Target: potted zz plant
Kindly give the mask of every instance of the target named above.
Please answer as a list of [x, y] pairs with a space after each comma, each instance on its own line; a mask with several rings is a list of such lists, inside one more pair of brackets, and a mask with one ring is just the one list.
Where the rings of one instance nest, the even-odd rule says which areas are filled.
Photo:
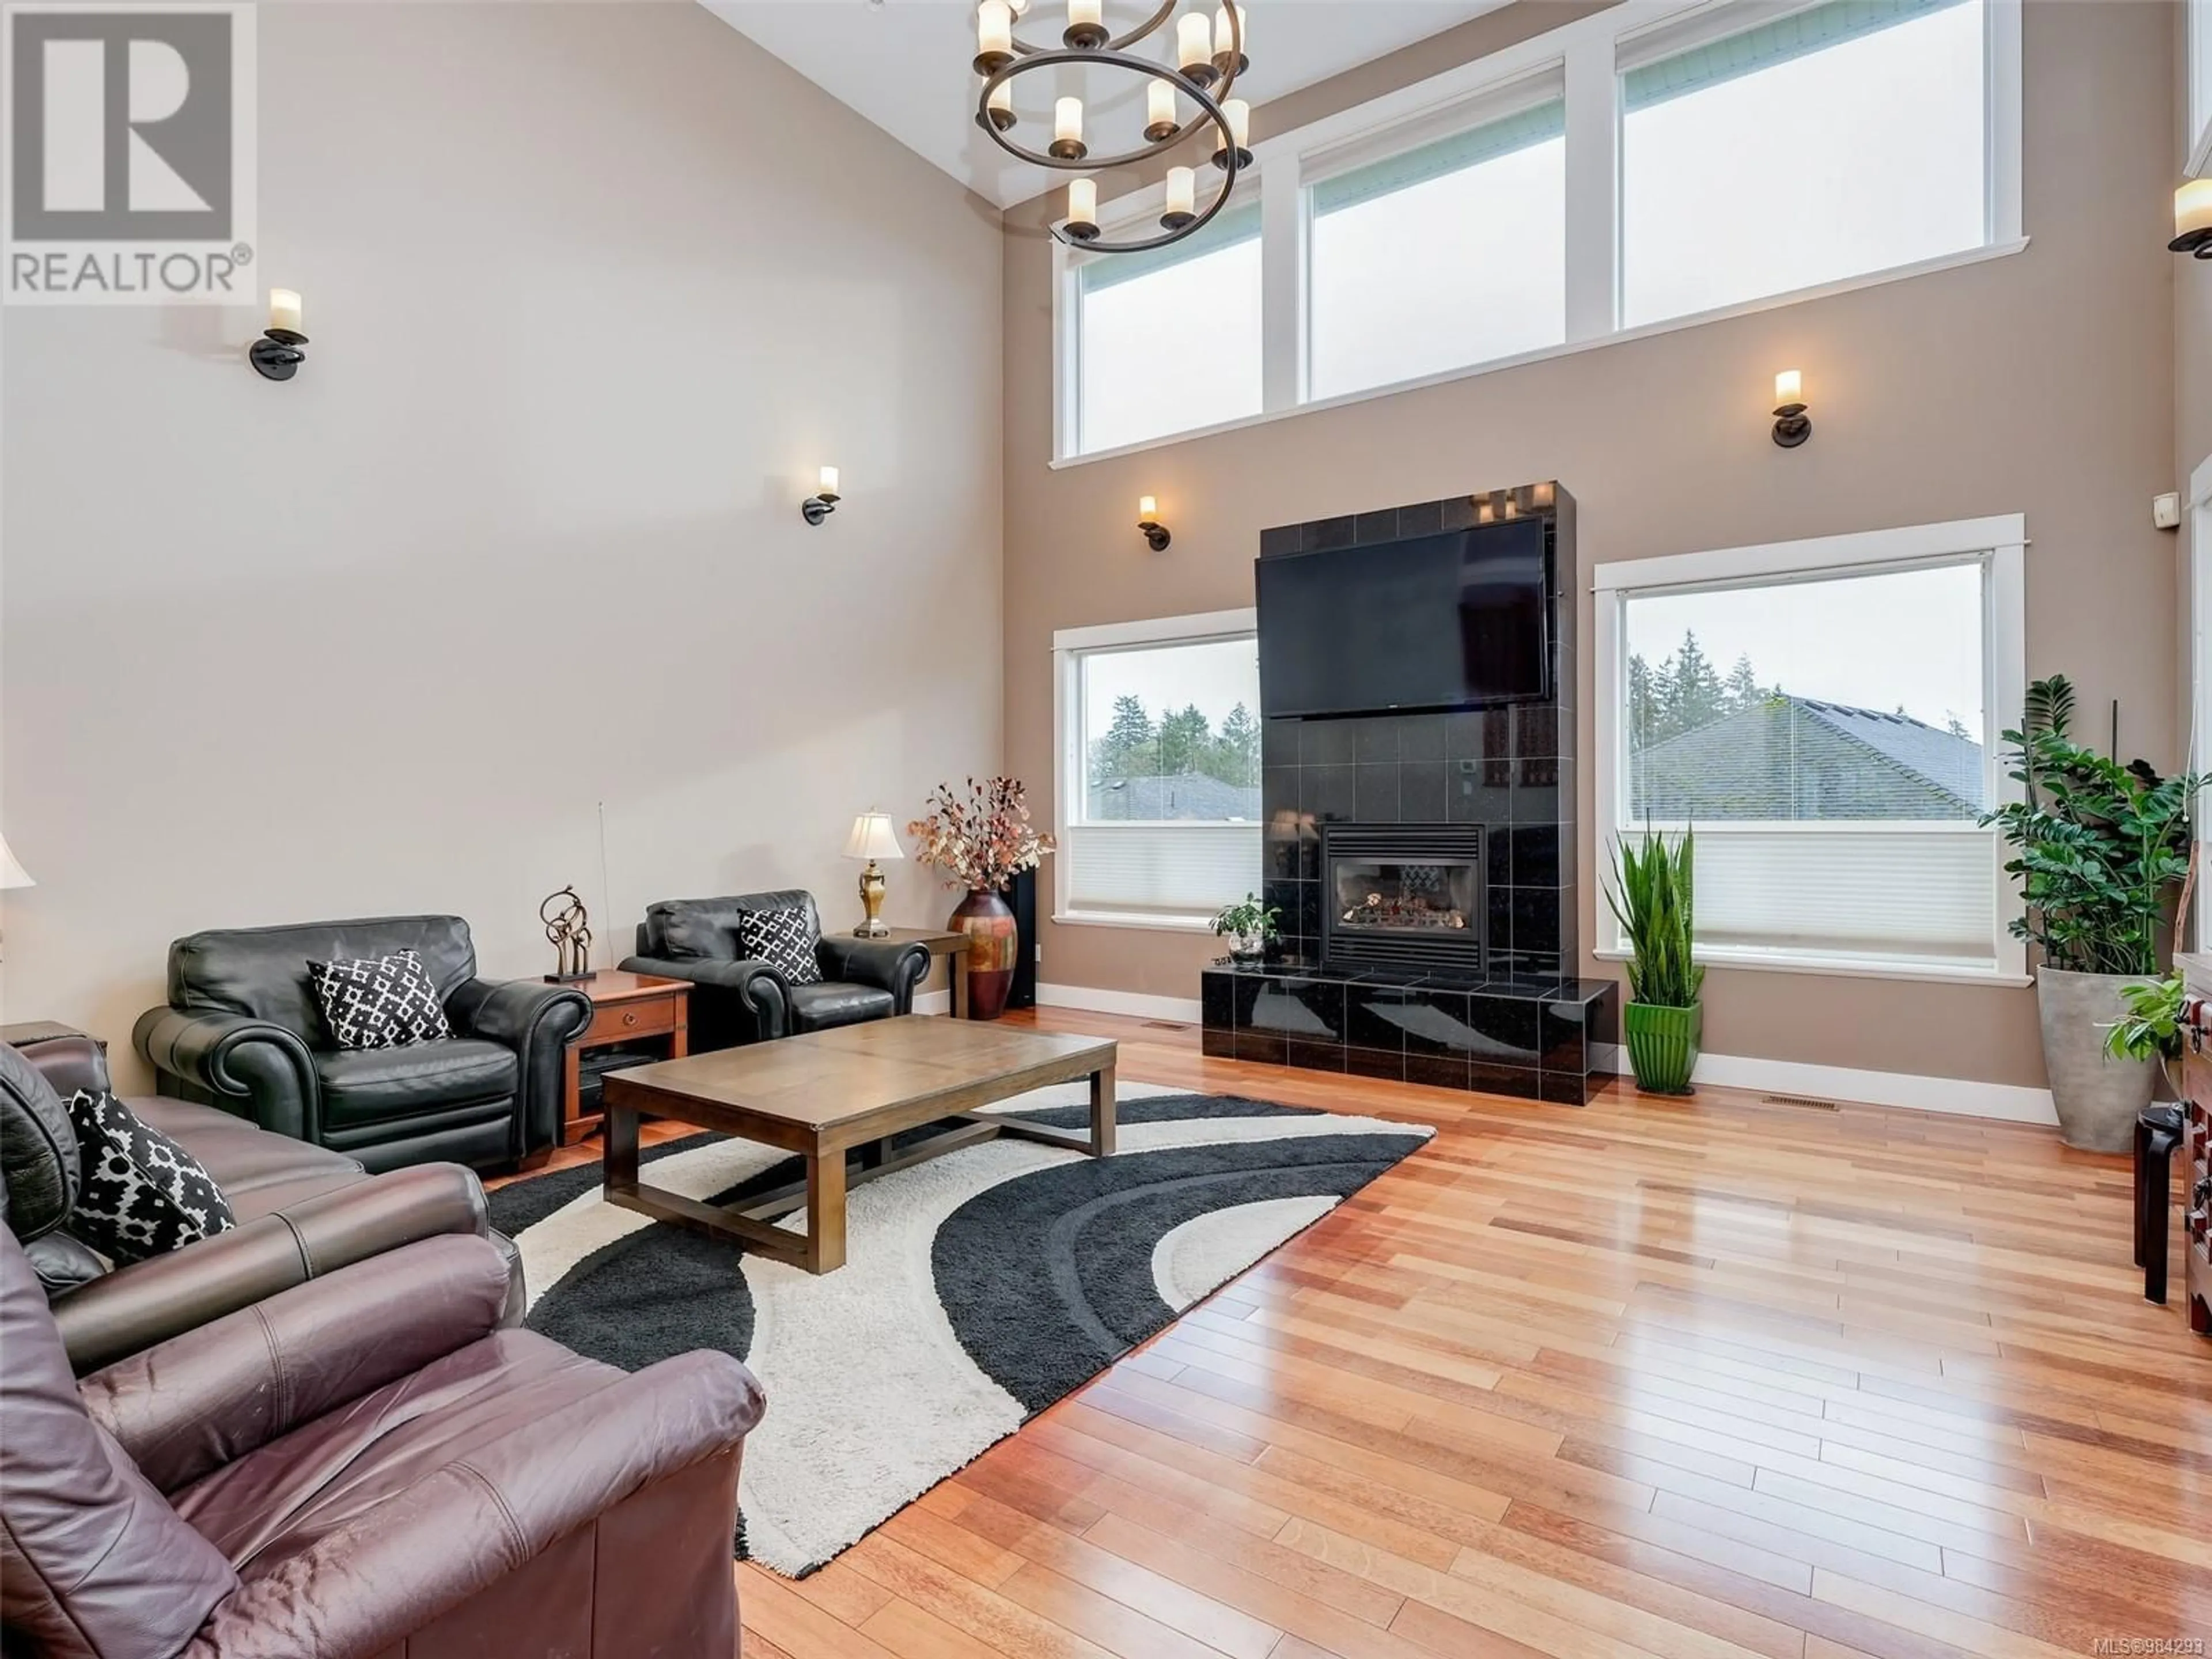
[[1617, 840], [1607, 900], [1632, 951], [1627, 967], [1630, 996], [1622, 1015], [1631, 1064], [1639, 1089], [1656, 1093], [1688, 1094], [1702, 1037], [1702, 1012], [1699, 997], [1705, 969], [1693, 962], [1693, 833], [1686, 833], [1675, 845], [1647, 829], [1639, 848]]
[[1279, 908], [1263, 905], [1256, 896], [1248, 892], [1243, 900], [1221, 908], [1210, 925], [1215, 935], [1231, 939], [1231, 958], [1243, 962], [1261, 957], [1267, 945], [1279, 938]]
[[948, 921], [948, 929], [968, 934], [969, 1014], [977, 1020], [996, 1019], [1004, 1011], [1019, 948], [1016, 920], [1002, 893], [1016, 874], [1036, 867], [1054, 847], [1054, 837], [1031, 829], [1024, 786], [1015, 779], [998, 776], [980, 784], [971, 777], [964, 801], [942, 783], [930, 799], [928, 815], [908, 824], [908, 833], [917, 841], [916, 861], [941, 870], [948, 881], [968, 890]]
[[2002, 733], [2023, 798], [1990, 812], [1980, 822], [1996, 825], [2015, 855], [2003, 867], [2021, 882], [2025, 912], [2009, 928], [2042, 952], [2036, 978], [2041, 1043], [2062, 1135], [2069, 1146], [2100, 1152], [2124, 1152], [2155, 1085], [2156, 1033], [2118, 1039], [2136, 1020], [2130, 1002], [2159, 987], [2159, 934], [2188, 867], [2190, 801], [2211, 779], [2198, 774], [2162, 778], [2141, 759], [2124, 764], [2075, 743], [2069, 733], [2075, 696], [2064, 677], [2051, 677], [2028, 687], [2021, 728]]

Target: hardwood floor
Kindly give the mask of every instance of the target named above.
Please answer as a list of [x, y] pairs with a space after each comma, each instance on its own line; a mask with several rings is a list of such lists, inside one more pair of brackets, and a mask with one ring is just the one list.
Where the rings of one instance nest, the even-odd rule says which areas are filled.
[[1053, 1011], [1036, 1024], [1120, 1037], [1121, 1077], [1435, 1123], [1437, 1139], [1267, 1261], [805, 1582], [739, 1568], [750, 1659], [1119, 1656], [1125, 1659], [2002, 1659], [2100, 1653], [2203, 1653], [2212, 1637], [2212, 1347], [2186, 1333], [2179, 1307], [2145, 1304], [2130, 1258], [2126, 1161], [2067, 1152], [2051, 1131], [1870, 1108], [1784, 1106], [1717, 1089], [1684, 1103], [1616, 1088], [1582, 1111], [1202, 1058], [1194, 1030]]

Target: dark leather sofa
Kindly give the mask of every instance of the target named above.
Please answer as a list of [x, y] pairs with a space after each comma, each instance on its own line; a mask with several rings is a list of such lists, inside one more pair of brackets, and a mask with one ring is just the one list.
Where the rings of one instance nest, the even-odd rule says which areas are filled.
[[[150, 1010], [137, 1020], [132, 1039], [167, 1094], [234, 1111], [276, 1133], [347, 1153], [373, 1171], [435, 1160], [482, 1165], [513, 1163], [557, 1144], [566, 1045], [589, 1025], [592, 1005], [579, 990], [533, 981], [495, 982], [479, 978], [467, 923], [457, 917], [427, 915], [198, 933], [174, 941], [169, 951], [167, 1006]], [[342, 1052], [333, 1045], [310, 986], [307, 962], [389, 956], [406, 948], [416, 951], [440, 992], [454, 1037], [404, 1048]]]
[[781, 890], [717, 898], [660, 901], [651, 904], [637, 930], [637, 953], [620, 964], [630, 971], [690, 981], [690, 1045], [696, 1053], [911, 1013], [915, 991], [929, 972], [931, 956], [924, 945], [823, 934], [816, 949], [823, 981], [795, 986], [768, 963], [740, 957], [738, 920], [743, 911], [803, 908], [820, 933], [819, 914], [811, 894], [801, 890]]
[[489, 1238], [509, 1265], [504, 1322], [519, 1323], [526, 1301], [521, 1267], [511, 1243], [489, 1229], [484, 1194], [473, 1172], [454, 1164], [428, 1165], [370, 1177], [354, 1158], [265, 1132], [216, 1108], [173, 1099], [135, 1098], [126, 1103], [143, 1121], [179, 1143], [204, 1166], [234, 1211], [236, 1227], [167, 1255], [112, 1269], [69, 1230], [80, 1174], [75, 1139], [63, 1101], [79, 1091], [105, 1091], [111, 1087], [104, 1054], [91, 1039], [74, 1035], [0, 1050], [0, 1197], [47, 1299], [72, 1365], [81, 1372], [107, 1364], [319, 1276], [422, 1239], [449, 1235]]
[[500, 1328], [507, 1265], [487, 1242], [467, 1237], [425, 1239], [283, 1293], [76, 1381], [24, 1252], [0, 1231], [0, 1648], [15, 1659], [732, 1659], [739, 1638], [732, 1547], [741, 1442], [763, 1410], [758, 1384], [741, 1364], [720, 1353], [691, 1352], [628, 1376], [527, 1331]]

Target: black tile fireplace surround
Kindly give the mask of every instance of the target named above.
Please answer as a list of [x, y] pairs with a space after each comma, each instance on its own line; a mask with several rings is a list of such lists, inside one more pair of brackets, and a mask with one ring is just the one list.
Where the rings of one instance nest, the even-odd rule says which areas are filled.
[[[1261, 557], [1381, 544], [1518, 516], [1541, 519], [1550, 534], [1553, 698], [1464, 711], [1298, 719], [1270, 714], [1262, 682], [1263, 899], [1280, 909], [1282, 941], [1259, 963], [1220, 963], [1202, 975], [1206, 1053], [1581, 1104], [1606, 1078], [1590, 1065], [1618, 1040], [1615, 982], [1580, 980], [1576, 857], [1574, 502], [1565, 489], [1541, 484], [1266, 531]], [[1402, 839], [1394, 862], [1422, 866], [1390, 881], [1343, 888], [1328, 860], [1347, 847], [1357, 860], [1390, 863], [1392, 831]], [[1449, 920], [1462, 902], [1480, 907], [1460, 928]]]

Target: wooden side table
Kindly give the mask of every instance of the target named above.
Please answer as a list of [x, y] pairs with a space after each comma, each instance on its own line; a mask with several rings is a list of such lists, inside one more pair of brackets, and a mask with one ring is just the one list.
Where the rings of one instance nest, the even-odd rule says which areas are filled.
[[927, 947], [934, 958], [950, 957], [949, 975], [951, 980], [952, 1018], [967, 1018], [969, 1004], [968, 956], [971, 941], [967, 934], [956, 931], [892, 927], [875, 942], [887, 943], [919, 943]]
[[[584, 1035], [568, 1047], [565, 1057], [563, 1109], [560, 1145], [574, 1145], [601, 1127], [603, 1113], [585, 1109], [582, 1102], [583, 1057], [588, 1051], [629, 1044], [640, 1039], [659, 1038], [668, 1060], [688, 1056], [688, 981], [613, 969], [602, 969], [574, 985], [594, 1003], [594, 1018]], [[639, 1056], [636, 1064], [653, 1056]]]

